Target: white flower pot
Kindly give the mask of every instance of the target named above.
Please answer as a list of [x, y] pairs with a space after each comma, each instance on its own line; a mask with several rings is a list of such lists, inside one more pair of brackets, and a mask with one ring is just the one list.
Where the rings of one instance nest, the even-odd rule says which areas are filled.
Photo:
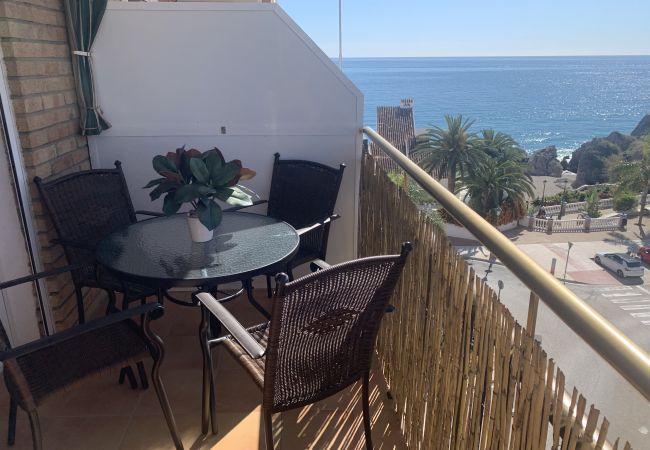
[[191, 237], [192, 241], [200, 243], [205, 242], [212, 240], [213, 236], [213, 230], [208, 230], [199, 220], [196, 216], [191, 213], [188, 213], [187, 219]]

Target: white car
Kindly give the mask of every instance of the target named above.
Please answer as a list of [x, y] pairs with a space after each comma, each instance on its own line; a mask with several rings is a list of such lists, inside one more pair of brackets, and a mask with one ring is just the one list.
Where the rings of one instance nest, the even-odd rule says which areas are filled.
[[620, 278], [633, 277], [643, 277], [644, 271], [641, 261], [639, 259], [624, 253], [614, 253], [600, 252], [596, 254], [594, 259], [596, 263], [616, 273]]

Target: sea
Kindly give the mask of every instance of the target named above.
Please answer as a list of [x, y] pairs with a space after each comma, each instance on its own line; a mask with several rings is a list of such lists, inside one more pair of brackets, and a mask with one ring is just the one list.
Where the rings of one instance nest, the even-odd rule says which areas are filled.
[[424, 58], [344, 58], [343, 71], [365, 95], [364, 124], [376, 127], [376, 106], [397, 106], [403, 98], [413, 98], [415, 127], [422, 129], [434, 126], [444, 126], [444, 114], [461, 115], [474, 120], [473, 131], [490, 128], [507, 133], [517, 140], [521, 147], [530, 152], [552, 145], [557, 147], [559, 157], [569, 154], [586, 141], [617, 131], [629, 134], [644, 115], [650, 113], [650, 56], [581, 56], [577, 57], [450, 57]]

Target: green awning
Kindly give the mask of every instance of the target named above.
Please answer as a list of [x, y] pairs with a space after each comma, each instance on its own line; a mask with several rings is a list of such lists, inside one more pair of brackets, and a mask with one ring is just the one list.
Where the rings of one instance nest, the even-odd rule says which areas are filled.
[[91, 58], [91, 49], [106, 8], [107, 0], [64, 0], [67, 20], [69, 39], [72, 52], [72, 60], [77, 89], [77, 94], [80, 110], [80, 123], [82, 135], [98, 135], [104, 130], [110, 128], [110, 124], [103, 118], [101, 110], [96, 102]]

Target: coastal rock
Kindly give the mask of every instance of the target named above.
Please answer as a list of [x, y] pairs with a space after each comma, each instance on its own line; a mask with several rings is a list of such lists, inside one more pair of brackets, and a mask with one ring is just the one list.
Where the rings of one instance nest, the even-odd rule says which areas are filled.
[[556, 146], [552, 145], [537, 151], [532, 154], [529, 159], [529, 173], [533, 176], [549, 176], [560, 177], [563, 169], [560, 163], [557, 159], [557, 151]]
[[610, 144], [615, 146], [614, 152], [617, 154], [626, 151], [632, 147], [637, 140], [635, 137], [614, 131], [606, 137], [600, 138], [595, 138], [591, 141], [582, 144], [577, 150], [573, 151], [568, 166], [568, 170], [577, 173], [582, 155], [589, 149], [588, 153], [592, 156], [599, 153], [605, 153], [610, 154], [611, 152]]
[[634, 129], [631, 134], [632, 136], [639, 137], [643, 136], [650, 135], [650, 114], [647, 114], [639, 123]]
[[576, 187], [585, 184], [593, 184], [605, 182], [608, 180], [606, 161], [611, 156], [620, 154], [622, 151], [620, 147], [609, 139], [611, 135], [606, 138], [594, 138], [592, 141], [582, 144], [580, 148], [573, 152], [571, 160], [569, 164], [569, 170], [576, 173], [576, 179], [572, 186]]

